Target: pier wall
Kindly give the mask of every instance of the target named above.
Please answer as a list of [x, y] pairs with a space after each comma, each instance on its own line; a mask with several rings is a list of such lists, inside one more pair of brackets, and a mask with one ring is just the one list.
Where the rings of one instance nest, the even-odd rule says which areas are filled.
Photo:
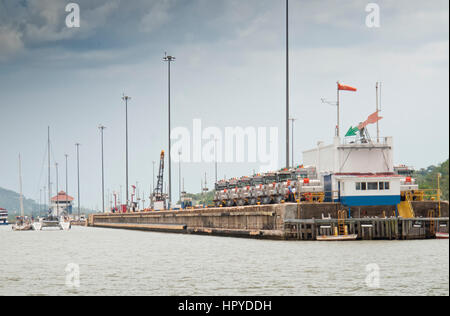
[[[286, 203], [288, 204], [251, 206], [223, 208], [209, 208], [192, 210], [114, 214], [96, 214], [89, 217], [88, 226], [98, 227], [167, 232], [202, 234], [228, 236], [280, 239], [314, 240], [320, 234], [332, 235], [338, 224], [337, 213], [344, 208], [339, 203]], [[413, 202], [416, 217], [415, 221], [395, 218], [395, 207], [377, 207], [351, 208], [351, 217], [345, 221], [350, 233], [358, 235], [359, 239], [415, 239], [432, 238], [435, 231], [448, 232], [448, 202], [441, 202], [441, 219], [437, 219], [438, 213], [438, 203], [433, 201]], [[430, 210], [434, 211], [434, 219], [427, 219]], [[324, 231], [322, 227], [328, 227]]]

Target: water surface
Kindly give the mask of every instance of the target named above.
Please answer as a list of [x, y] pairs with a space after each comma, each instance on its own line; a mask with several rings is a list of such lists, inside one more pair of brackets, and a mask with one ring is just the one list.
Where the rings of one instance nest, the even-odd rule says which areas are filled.
[[[336, 243], [271, 241], [188, 235], [167, 234], [94, 228], [74, 227], [71, 231], [13, 232], [10, 227], [0, 227], [0, 295], [237, 295], [449, 295], [449, 240], [352, 242]], [[73, 282], [66, 283], [68, 267], [79, 266], [80, 286], [75, 288]], [[379, 288], [374, 288], [374, 282], [367, 284], [366, 279], [370, 281], [366, 266], [379, 267]]]

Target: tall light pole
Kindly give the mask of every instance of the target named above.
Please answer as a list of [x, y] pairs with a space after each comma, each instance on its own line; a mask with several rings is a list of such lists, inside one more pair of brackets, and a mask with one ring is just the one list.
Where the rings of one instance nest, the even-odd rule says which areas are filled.
[[79, 148], [80, 144], [78, 143], [76, 143], [75, 146], [76, 146], [77, 158], [77, 176], [78, 196], [78, 220], [80, 220], [80, 172], [79, 155]]
[[50, 213], [51, 211], [51, 205], [50, 207], [51, 201], [51, 150], [50, 145], [51, 147], [50, 138], [50, 126], [48, 126], [48, 142], [47, 146], [48, 154], [47, 152], [48, 160], [48, 209]]
[[59, 217], [59, 189], [58, 185], [59, 187], [58, 181], [59, 183], [58, 174], [58, 163], [55, 163], [56, 175], [56, 198], [57, 214], [58, 219]]
[[179, 200], [181, 204], [181, 191], [182, 193], [181, 186], [181, 157], [182, 153], [181, 148], [178, 152], [179, 160]]
[[218, 165], [217, 148], [217, 139], [215, 139], [215, 150], [214, 148], [215, 156], [215, 184], [217, 184], [218, 180]]
[[101, 136], [101, 155], [102, 173], [102, 212], [105, 213], [105, 198], [104, 175], [104, 143], [103, 139], [105, 126], [101, 125], [100, 124], [99, 128]]
[[294, 161], [294, 124], [297, 119], [293, 118], [290, 118], [291, 123], [292, 135], [292, 149], [291, 147], [292, 153], [292, 165], [290, 166], [294, 167], [295, 162]]
[[439, 173], [437, 175], [437, 182], [438, 188], [437, 192], [438, 198], [438, 212], [439, 212], [438, 216], [440, 219], [441, 215], [441, 195], [440, 184], [440, 180], [442, 175], [443, 174]]
[[152, 161], [153, 167], [153, 181], [152, 190], [151, 194], [152, 194], [154, 189], [155, 189], [155, 167], [156, 161]]
[[168, 65], [168, 148], [169, 148], [168, 152], [169, 182], [169, 192], [168, 203], [169, 203], [168, 207], [170, 210], [171, 206], [172, 196], [172, 192], [171, 179], [172, 181], [171, 172], [171, 67], [171, 62], [175, 61], [175, 57], [171, 56], [166, 53], [164, 58], [163, 59]]
[[286, 0], [286, 167], [289, 167], [289, 151], [290, 153], [289, 146], [290, 146], [289, 141], [289, 123], [290, 111], [290, 107], [289, 100], [290, 102], [289, 93], [289, 0]]
[[[65, 163], [66, 179], [66, 190], [65, 188], [66, 194], [66, 200], [69, 200], [68, 199], [68, 154], [65, 154]], [[66, 207], [67, 215], [71, 215], [69, 214], [68, 205], [68, 201], [66, 201]]]
[[125, 112], [126, 118], [125, 116], [126, 122], [126, 205], [128, 211], [129, 203], [129, 197], [128, 178], [128, 153], [128, 101], [131, 100], [131, 97], [127, 96], [124, 95], [122, 98], [124, 100], [125, 104]]

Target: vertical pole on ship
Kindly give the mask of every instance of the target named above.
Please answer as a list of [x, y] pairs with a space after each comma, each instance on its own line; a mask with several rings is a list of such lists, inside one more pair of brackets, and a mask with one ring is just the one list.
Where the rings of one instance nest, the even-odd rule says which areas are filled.
[[20, 200], [19, 198], [21, 214], [22, 220], [24, 220], [24, 210], [23, 197], [22, 180], [22, 169], [21, 154], [19, 154], [19, 177], [20, 195]]
[[336, 136], [339, 137], [340, 137], [340, 95], [339, 82], [337, 82], [337, 119], [336, 132]]
[[[379, 109], [379, 82], [377, 82], [376, 85], [376, 111], [378, 115]], [[377, 128], [377, 143], [381, 142], [380, 141], [380, 136], [379, 123], [379, 119], [376, 124]]]

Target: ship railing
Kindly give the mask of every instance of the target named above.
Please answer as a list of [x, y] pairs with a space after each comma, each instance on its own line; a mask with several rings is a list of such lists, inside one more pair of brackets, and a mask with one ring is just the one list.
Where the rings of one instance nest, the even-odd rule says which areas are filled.
[[342, 143], [342, 145], [364, 144], [383, 145], [388, 145], [388, 137], [384, 137], [376, 138], [378, 137], [365, 138], [361, 138], [358, 136], [354, 136], [356, 137], [344, 137]]

